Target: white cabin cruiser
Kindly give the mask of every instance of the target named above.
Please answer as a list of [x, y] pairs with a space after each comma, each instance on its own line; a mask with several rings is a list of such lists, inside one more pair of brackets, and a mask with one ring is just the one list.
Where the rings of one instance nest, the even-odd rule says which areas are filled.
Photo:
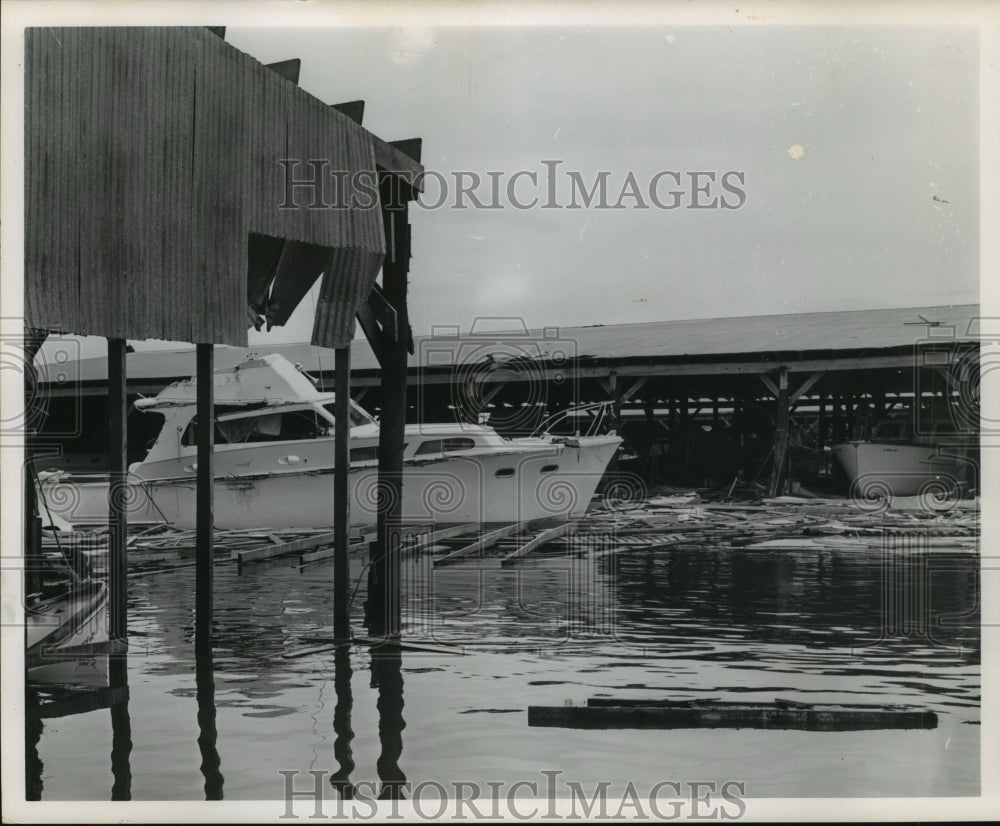
[[[334, 394], [319, 391], [308, 377], [280, 355], [267, 355], [215, 372], [214, 523], [220, 529], [329, 527], [333, 522]], [[603, 474], [622, 440], [616, 435], [572, 437], [543, 436], [507, 439], [488, 426], [447, 423], [406, 425], [405, 434], [402, 519], [407, 522], [462, 523], [510, 522], [580, 515], [586, 510]], [[197, 458], [196, 384], [194, 378], [168, 386], [154, 398], [136, 401], [137, 410], [164, 418], [160, 432], [143, 460], [129, 467], [128, 514], [130, 522], [164, 522], [182, 529], [194, 528]], [[350, 504], [352, 525], [376, 523], [379, 427], [376, 420], [352, 400], [350, 428]], [[45, 476], [40, 489], [49, 509], [71, 523], [94, 523], [107, 519], [108, 480], [90, 481], [59, 473]]]

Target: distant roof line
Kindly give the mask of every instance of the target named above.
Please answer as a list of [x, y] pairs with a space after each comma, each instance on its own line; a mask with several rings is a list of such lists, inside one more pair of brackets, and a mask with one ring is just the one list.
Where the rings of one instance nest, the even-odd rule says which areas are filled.
[[[952, 327], [956, 339], [969, 339], [972, 322], [979, 316], [979, 304], [964, 304], [708, 318], [567, 327], [552, 324], [526, 330], [536, 349], [525, 354], [543, 361], [559, 346], [566, 358], [619, 360], [632, 359], [682, 359], [714, 361], [727, 357], [742, 361], [757, 354], [887, 350], [914, 347], [938, 326], [945, 332]], [[194, 348], [138, 351], [128, 355], [127, 373], [130, 380], [187, 377], [194, 372]], [[232, 366], [250, 353], [279, 353], [308, 370], [333, 370], [333, 351], [302, 343], [260, 345], [246, 348], [217, 347], [217, 368]], [[378, 363], [367, 341], [360, 339], [351, 344], [353, 371], [377, 371]], [[429, 347], [440, 341], [439, 353], [456, 337], [415, 335], [416, 353], [410, 357], [410, 369], [419, 367]], [[78, 382], [99, 381], [106, 378], [106, 358], [98, 357], [79, 361]], [[469, 354], [457, 351], [452, 361], [446, 360], [435, 360], [435, 368], [463, 363]], [[522, 330], [489, 330], [475, 341], [526, 332]], [[459, 325], [440, 325], [459, 330], [457, 341], [470, 334], [469, 328], [462, 330]], [[544, 338], [543, 330], [558, 330], [558, 338]], [[39, 364], [41, 379], [45, 381], [45, 364]], [[475, 353], [476, 360], [487, 357], [487, 352]], [[923, 325], [920, 316], [938, 324]]]

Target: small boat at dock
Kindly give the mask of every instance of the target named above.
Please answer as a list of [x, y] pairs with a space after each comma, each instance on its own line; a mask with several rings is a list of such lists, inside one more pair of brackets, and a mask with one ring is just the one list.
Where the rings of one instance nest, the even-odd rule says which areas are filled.
[[28, 679], [35, 682], [90, 684], [105, 682], [107, 677], [108, 614], [109, 594], [107, 585], [103, 580], [71, 578], [48, 590], [28, 595], [25, 616], [25, 666]]
[[[313, 528], [333, 525], [334, 394], [319, 391], [311, 379], [279, 354], [250, 359], [214, 373], [214, 523], [219, 529], [280, 528]], [[504, 437], [488, 426], [456, 422], [406, 425], [401, 519], [406, 522], [463, 523], [506, 523], [583, 515], [622, 439], [616, 435]], [[170, 384], [154, 398], [137, 400], [136, 410], [163, 418], [160, 430], [143, 460], [130, 466], [125, 501], [130, 523], [163, 523], [186, 530], [196, 524], [197, 427], [195, 379]], [[379, 500], [378, 469], [379, 427], [377, 420], [352, 400], [350, 406], [350, 508], [352, 524], [375, 524]], [[72, 524], [93, 524], [108, 519], [108, 478], [55, 472], [41, 475], [40, 492], [49, 510]]]
[[960, 457], [946, 453], [931, 443], [892, 441], [865, 441], [855, 440], [832, 446], [832, 452], [850, 480], [852, 497], [865, 499], [927, 495], [938, 497], [955, 497], [965, 479], [965, 464]]

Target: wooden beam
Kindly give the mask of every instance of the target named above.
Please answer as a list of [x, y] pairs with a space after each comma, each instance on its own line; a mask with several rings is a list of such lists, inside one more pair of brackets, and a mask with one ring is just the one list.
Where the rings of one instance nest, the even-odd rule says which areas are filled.
[[[382, 172], [389, 173], [402, 179], [408, 185], [398, 192], [395, 199], [387, 202], [383, 198], [383, 203], [390, 203], [394, 206], [400, 206], [407, 201], [412, 199], [413, 195], [409, 190], [423, 192], [423, 178], [424, 168], [420, 162], [394, 143], [389, 143], [373, 135], [371, 139], [375, 156], [376, 168]], [[416, 139], [409, 141], [401, 141], [396, 143], [405, 145]]]
[[626, 390], [621, 394], [621, 401], [625, 402], [631, 399], [633, 395], [647, 383], [650, 377], [648, 376], [641, 376]]
[[336, 540], [337, 532], [328, 532], [275, 545], [264, 546], [243, 551], [237, 551], [233, 555], [238, 564], [242, 565], [276, 558], [282, 556], [328, 545], [332, 545]]
[[127, 439], [126, 342], [122, 339], [109, 339], [107, 344], [108, 366], [108, 450], [109, 472], [109, 560], [109, 635], [112, 640], [127, 641], [127, 566], [126, 559], [128, 486], [127, 471]]
[[367, 305], [380, 327], [383, 336], [387, 336], [394, 341], [398, 341], [404, 338], [404, 334], [400, 327], [399, 315], [393, 306], [386, 298], [383, 291], [378, 285], [374, 284], [366, 300]]
[[803, 396], [822, 378], [823, 372], [817, 371], [810, 375], [799, 387], [796, 391], [789, 396], [789, 402], [793, 405]]
[[298, 86], [301, 66], [301, 59], [295, 58], [264, 65], [282, 77]]
[[[521, 381], [552, 381], [556, 376], [599, 381], [614, 369], [620, 377], [695, 377], [750, 376], [773, 372], [784, 367], [790, 375], [820, 371], [833, 372], [868, 370], [912, 370], [913, 355], [866, 357], [847, 357], [843, 359], [811, 359], [799, 361], [737, 362], [697, 362], [658, 364], [621, 364], [614, 366], [578, 366], [547, 368], [540, 365], [528, 375], [498, 374], [498, 380], [506, 383]], [[85, 395], [106, 395], [106, 385], [99, 380], [92, 383], [74, 384], [70, 387], [42, 382], [50, 398]], [[410, 385], [451, 384], [454, 380], [452, 369], [447, 366], [437, 373], [415, 366], [407, 378]], [[155, 394], [172, 381], [190, 378], [190, 373], [155, 380], [131, 381], [129, 393]], [[359, 371], [351, 378], [354, 388], [379, 386], [380, 378], [376, 368], [369, 371]]]
[[[381, 363], [381, 354], [383, 347], [383, 333], [369, 305], [365, 302], [359, 305], [356, 313], [356, 317], [369, 344], [377, 360]], [[381, 380], [380, 377], [373, 379], [374, 386], [380, 384]]]
[[365, 106], [365, 100], [356, 100], [332, 105], [332, 108], [340, 112], [359, 125], [362, 124]]
[[523, 528], [523, 523], [516, 522], [482, 535], [478, 540], [448, 554], [433, 560], [433, 566], [436, 567], [449, 564], [458, 559], [476, 554], [492, 547], [502, 539], [518, 532]]
[[421, 163], [422, 143], [422, 138], [413, 138], [402, 140], [390, 141], [389, 145], [403, 153], [417, 163]]
[[574, 532], [576, 528], [576, 522], [568, 521], [544, 531], [512, 553], [500, 560], [501, 567], [505, 567], [525, 557], [543, 545], [554, 539]]
[[779, 391], [778, 387], [769, 376], [763, 375], [757, 375], [760, 380], [767, 388], [772, 395], [776, 398], [779, 396]]
[[[906, 357], [851, 359], [840, 362], [833, 360], [812, 360], [800, 362], [727, 363], [650, 364], [607, 366], [576, 366], [553, 368], [540, 366], [528, 374], [498, 373], [496, 381], [508, 383], [522, 381], [550, 381], [559, 376], [563, 381], [568, 376], [579, 380], [592, 379], [600, 383], [605, 392], [609, 392], [609, 384], [601, 381], [609, 376], [613, 369], [619, 377], [686, 377], [759, 376], [766, 386], [771, 381], [762, 371], [775, 372], [783, 368], [791, 375], [806, 372], [824, 372], [912, 368], [912, 356]], [[451, 367], [446, 365], [438, 372], [414, 368], [408, 380], [412, 384], [449, 384], [455, 381]], [[379, 380], [377, 375], [360, 375], [353, 378], [354, 386], [376, 386]], [[776, 387], [768, 386], [772, 393], [776, 393]]]
[[214, 493], [213, 489], [214, 469], [214, 349], [213, 343], [198, 343], [196, 349], [197, 370], [196, 375], [197, 448], [196, 515], [196, 596], [195, 633], [196, 649], [210, 650], [212, 645], [214, 549], [213, 544], [214, 522]]
[[349, 593], [349, 546], [350, 500], [349, 480], [350, 462], [349, 448], [350, 434], [350, 345], [335, 350], [335, 439], [334, 462], [334, 544], [335, 548], [334, 567], [334, 637], [345, 642], [350, 640]]

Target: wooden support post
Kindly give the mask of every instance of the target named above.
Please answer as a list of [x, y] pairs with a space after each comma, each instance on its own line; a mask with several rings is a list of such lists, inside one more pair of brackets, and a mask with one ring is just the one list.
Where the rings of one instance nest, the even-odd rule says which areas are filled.
[[334, 638], [346, 642], [350, 637], [349, 596], [349, 546], [350, 496], [348, 478], [350, 467], [349, 443], [350, 437], [350, 346], [335, 349], [335, 444], [334, 469]]
[[818, 404], [817, 449], [821, 451], [825, 448], [827, 441], [827, 399], [826, 394], [821, 392], [819, 397]]
[[616, 432], [620, 432], [620, 422], [622, 398], [622, 392], [617, 380], [617, 371], [611, 369], [607, 384], [607, 391], [611, 398], [614, 425]]
[[213, 565], [214, 559], [213, 536], [214, 523], [213, 500], [214, 404], [213, 374], [214, 370], [214, 349], [212, 343], [198, 343], [196, 351], [197, 367], [196, 381], [197, 445], [196, 528], [196, 600], [195, 633], [196, 649], [210, 650], [212, 642], [213, 603]]
[[128, 704], [127, 642], [128, 637], [126, 548], [127, 544], [127, 449], [126, 342], [122, 339], [108, 339], [108, 349], [109, 542], [108, 551], [109, 617], [109, 638], [111, 642], [109, 657], [109, 687], [120, 692], [124, 700], [111, 706], [112, 739], [111, 762], [113, 781], [111, 796], [112, 801], [131, 801], [131, 782], [130, 755], [132, 748], [130, 719]]
[[692, 464], [691, 449], [692, 433], [690, 420], [689, 401], [687, 390], [680, 401], [681, 405], [680, 410], [680, 435], [683, 440], [684, 450], [684, 479], [685, 485], [691, 486], [691, 468]]
[[382, 335], [380, 359], [381, 369], [380, 395], [381, 403], [378, 482], [377, 540], [373, 548], [369, 572], [368, 623], [370, 634], [393, 638], [400, 633], [400, 529], [402, 497], [403, 441], [407, 407], [407, 353], [410, 340], [407, 307], [407, 278], [410, 254], [410, 229], [408, 223], [408, 186], [397, 176], [385, 175], [381, 183], [380, 192], [387, 250], [382, 270], [383, 296], [396, 313], [396, 335]]
[[112, 641], [127, 641], [127, 568], [126, 563], [127, 521], [127, 433], [126, 422], [127, 408], [126, 385], [126, 342], [122, 339], [108, 339], [108, 365], [109, 520], [109, 636]]
[[783, 492], [786, 474], [789, 412], [790, 407], [787, 368], [782, 367], [779, 371], [777, 385], [778, 393], [776, 403], [775, 427], [773, 459], [770, 487], [770, 496], [776, 496]]

